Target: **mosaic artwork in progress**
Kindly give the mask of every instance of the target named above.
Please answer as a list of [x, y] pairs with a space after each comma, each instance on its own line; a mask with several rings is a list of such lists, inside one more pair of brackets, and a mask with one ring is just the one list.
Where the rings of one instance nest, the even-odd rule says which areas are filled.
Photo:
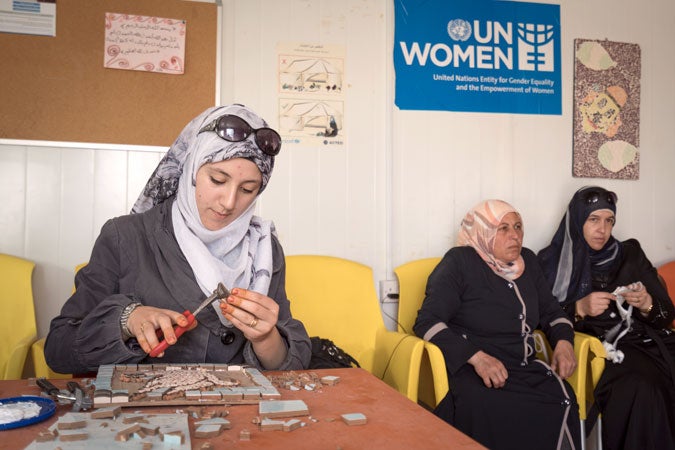
[[279, 398], [280, 394], [270, 381], [257, 368], [220, 364], [178, 364], [174, 365], [165, 364], [107, 365], [100, 366], [95, 380], [94, 407], [119, 406], [126, 407], [176, 405], [241, 404], [254, 404], [264, 400]]

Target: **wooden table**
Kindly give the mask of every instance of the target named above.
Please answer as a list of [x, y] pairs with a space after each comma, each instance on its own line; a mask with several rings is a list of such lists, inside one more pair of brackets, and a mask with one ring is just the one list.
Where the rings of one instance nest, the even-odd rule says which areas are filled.
[[[312, 371], [320, 376], [335, 375], [340, 377], [339, 383], [333, 386], [325, 386], [313, 391], [301, 390], [295, 391], [279, 388], [283, 400], [301, 399], [308, 405], [311, 419], [306, 416], [298, 417], [307, 425], [293, 431], [262, 431], [251, 421], [258, 416], [258, 405], [235, 405], [227, 407], [232, 429], [223, 431], [218, 437], [210, 439], [199, 439], [194, 437], [194, 419], [189, 419], [192, 448], [197, 450], [208, 441], [216, 448], [261, 449], [269, 450], [278, 449], [346, 450], [357, 449], [484, 449], [481, 445], [405, 397], [364, 369], [352, 368], [348, 369], [326, 369]], [[72, 410], [69, 405], [59, 405], [55, 416], [43, 422], [16, 429], [0, 431], [0, 449], [21, 449], [30, 444], [39, 432], [45, 430], [57, 421], [57, 417]], [[29, 380], [0, 381], [0, 398], [13, 397], [23, 395], [40, 395], [39, 388], [31, 385]], [[341, 415], [347, 413], [362, 413], [368, 418], [365, 425], [347, 425], [341, 419]], [[176, 406], [140, 408], [148, 413], [175, 412]], [[240, 441], [239, 433], [243, 428], [251, 431], [251, 441]], [[57, 387], [65, 386], [65, 380], [52, 380]], [[269, 372], [268, 375], [279, 375], [279, 372]]]

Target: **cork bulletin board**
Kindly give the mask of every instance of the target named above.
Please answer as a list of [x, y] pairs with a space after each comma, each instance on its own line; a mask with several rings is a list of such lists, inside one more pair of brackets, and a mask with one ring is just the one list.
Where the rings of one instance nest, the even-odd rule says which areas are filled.
[[[56, 37], [0, 33], [0, 139], [34, 140], [136, 145], [169, 146], [191, 119], [216, 102], [217, 82], [218, 6], [213, 2], [178, 0], [98, 0], [94, 1], [58, 0], [56, 4]], [[108, 12], [186, 20], [185, 51], [185, 66], [183, 75], [104, 68], [105, 14]]]

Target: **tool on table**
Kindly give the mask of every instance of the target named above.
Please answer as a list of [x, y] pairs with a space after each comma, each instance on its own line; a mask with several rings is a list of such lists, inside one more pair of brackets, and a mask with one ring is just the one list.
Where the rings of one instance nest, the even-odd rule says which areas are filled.
[[[229, 290], [220, 282], [213, 293], [209, 296], [192, 312], [188, 310], [184, 311], [183, 314], [188, 320], [188, 324], [184, 327], [176, 325], [174, 327], [174, 332], [177, 339], [194, 323], [196, 315], [208, 305], [217, 299], [222, 299], [227, 298], [230, 294]], [[163, 334], [161, 330], [157, 330], [157, 335], [161, 340], [159, 344], [150, 351], [149, 356], [156, 357], [165, 351], [169, 346], [168, 342], [163, 338]]]
[[85, 410], [90, 409], [93, 405], [92, 399], [87, 396], [84, 391], [77, 382], [73, 381], [68, 382], [67, 385], [70, 392], [62, 390], [58, 388], [45, 378], [41, 377], [36, 379], [36, 383], [45, 393], [58, 400], [60, 404], [72, 404], [73, 408], [73, 411], [77, 412], [81, 410]]
[[73, 404], [73, 411], [77, 412], [80, 410], [87, 410], [92, 408], [93, 402], [91, 398], [87, 395], [78, 382], [74, 381], [67, 381], [67, 387], [70, 392], [75, 395], [75, 401]]

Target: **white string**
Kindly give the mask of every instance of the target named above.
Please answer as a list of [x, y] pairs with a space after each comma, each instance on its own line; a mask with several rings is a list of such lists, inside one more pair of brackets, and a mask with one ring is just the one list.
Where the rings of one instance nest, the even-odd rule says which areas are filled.
[[633, 305], [628, 305], [627, 309], [622, 306], [626, 302], [622, 295], [625, 292], [632, 290], [639, 290], [643, 287], [641, 282], [631, 284], [630, 287], [622, 286], [616, 288], [613, 293], [616, 297], [616, 305], [622, 321], [616, 325], [605, 334], [605, 339], [602, 343], [606, 353], [606, 359], [610, 360], [615, 363], [619, 364], [623, 362], [625, 356], [623, 352], [616, 348], [620, 339], [627, 334], [631, 327], [632, 323], [632, 317]]

